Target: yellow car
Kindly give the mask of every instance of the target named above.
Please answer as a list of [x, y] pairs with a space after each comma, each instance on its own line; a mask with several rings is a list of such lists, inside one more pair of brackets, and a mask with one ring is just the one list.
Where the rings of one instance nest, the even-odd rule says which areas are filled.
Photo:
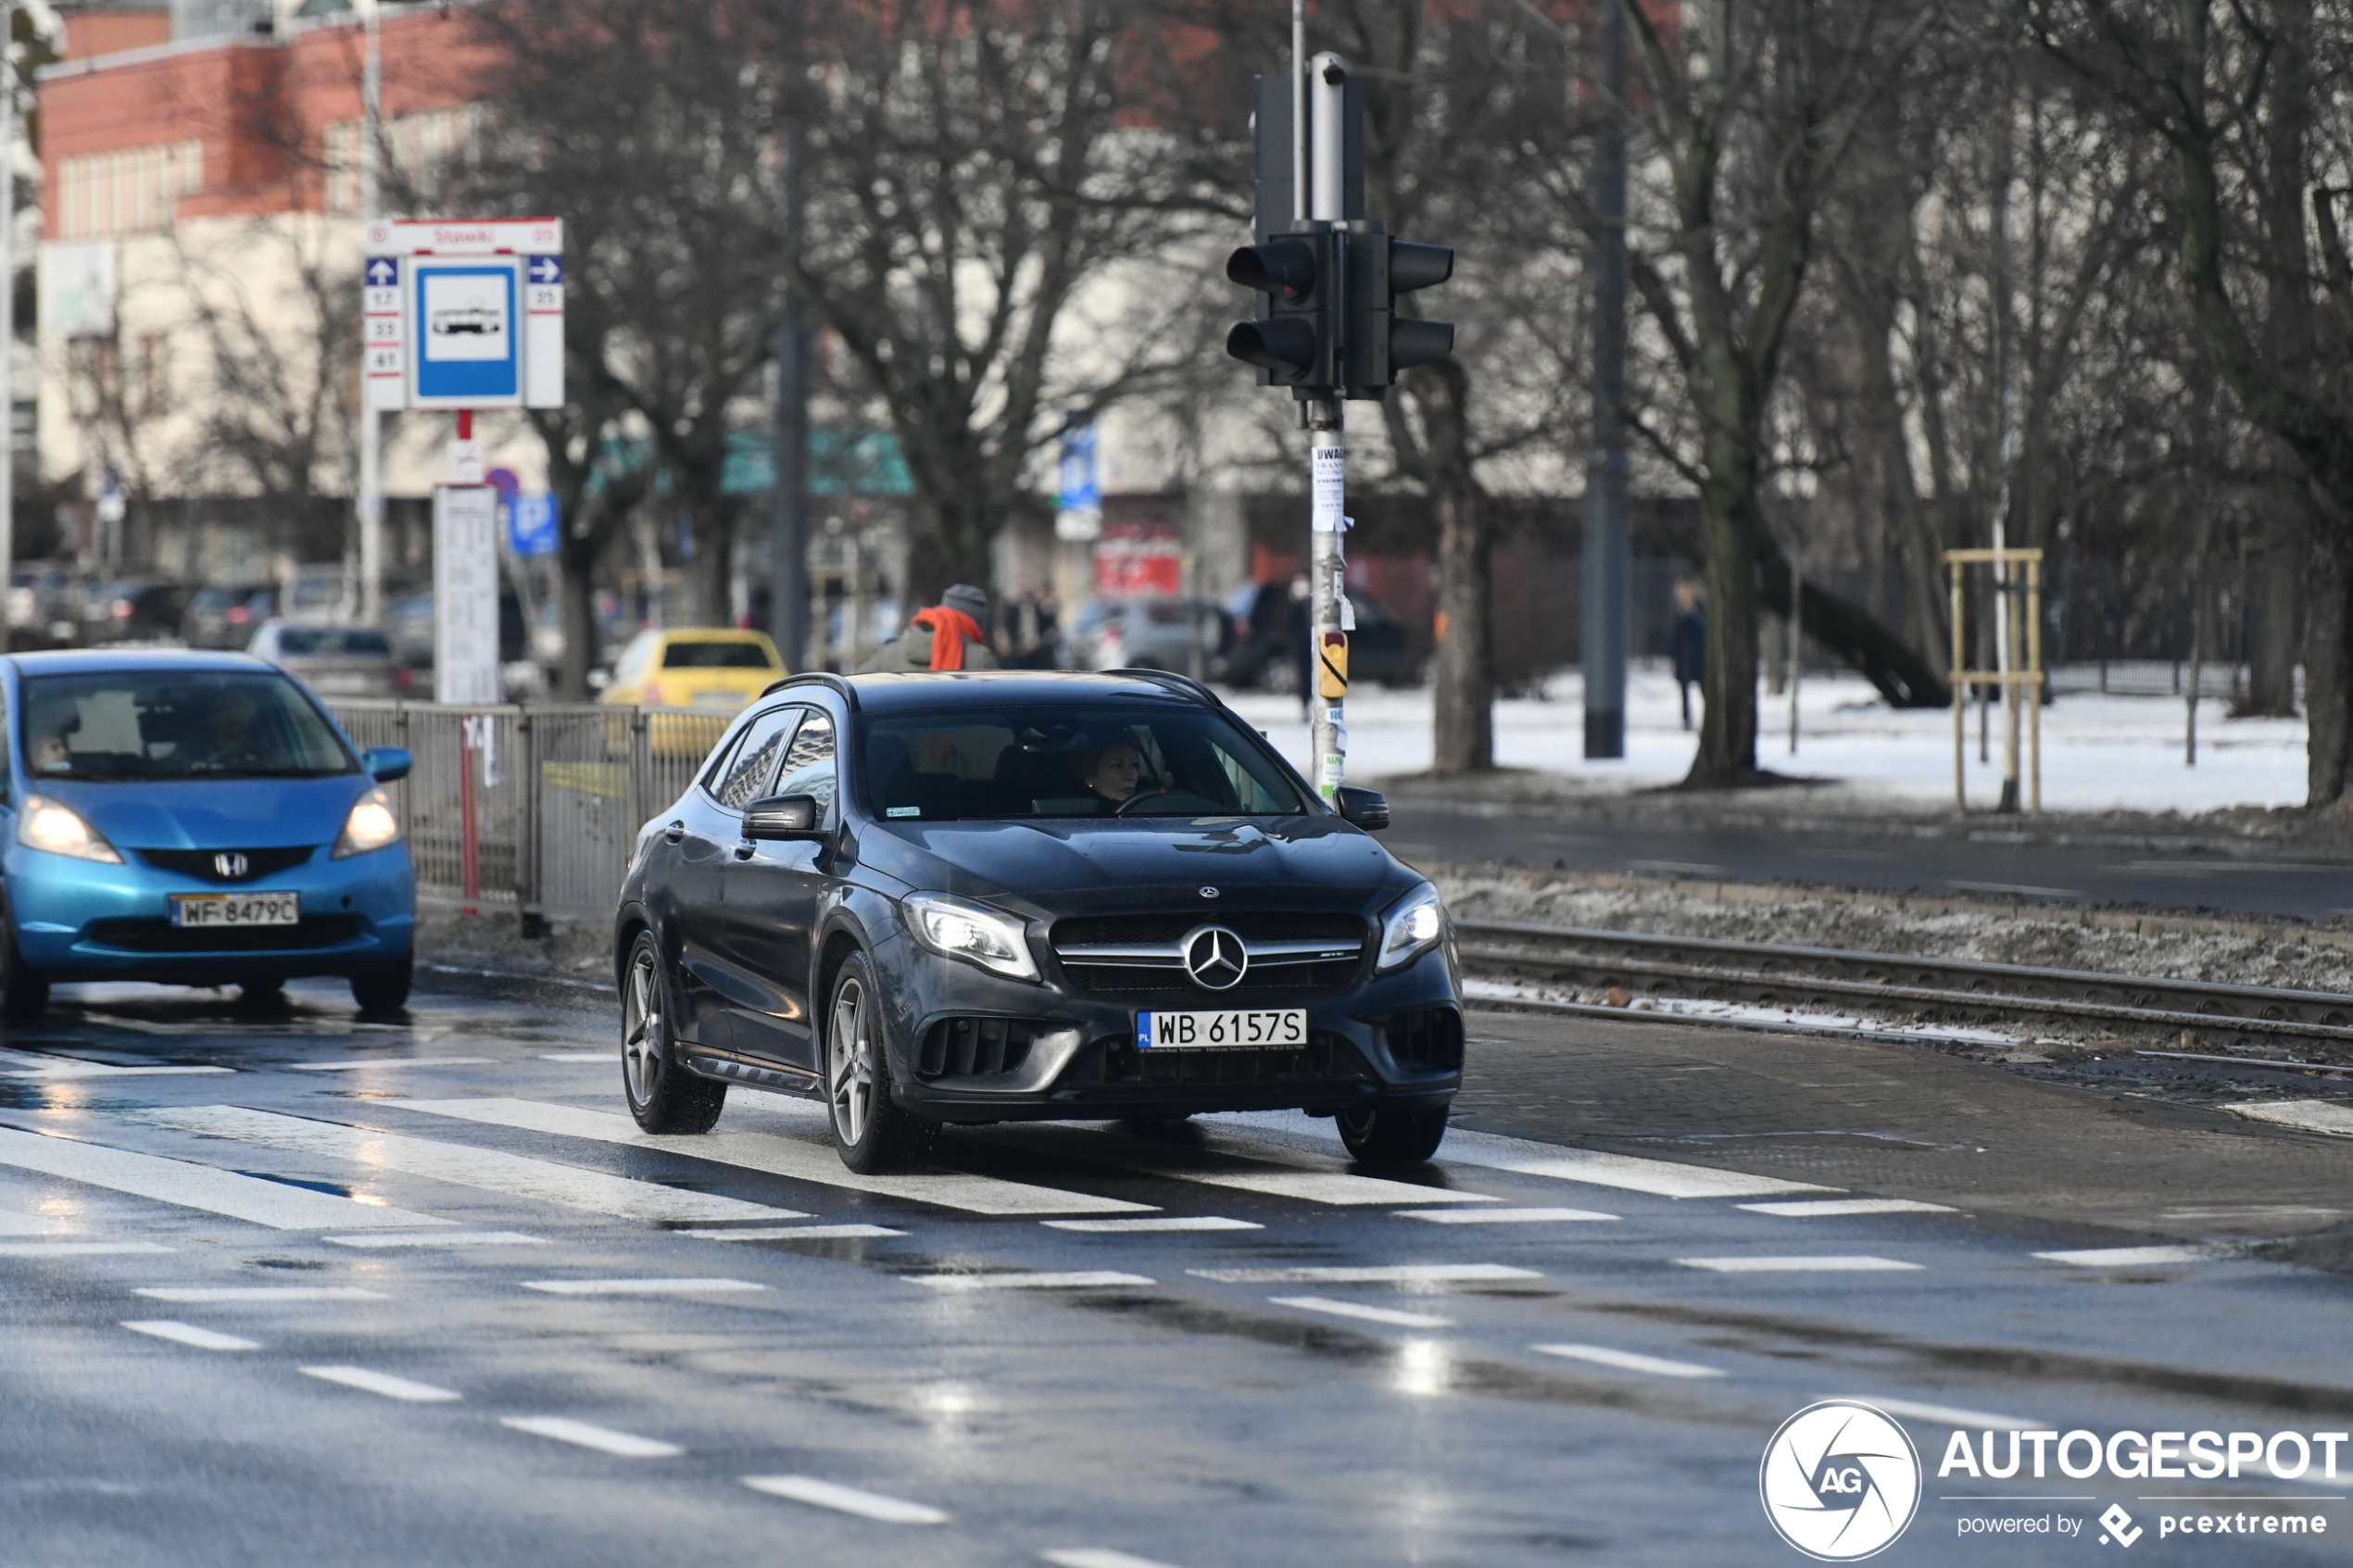
[[736, 713], [786, 671], [770, 637], [763, 633], [725, 629], [643, 631], [625, 646], [599, 699], [606, 704], [693, 708], [728, 715]]

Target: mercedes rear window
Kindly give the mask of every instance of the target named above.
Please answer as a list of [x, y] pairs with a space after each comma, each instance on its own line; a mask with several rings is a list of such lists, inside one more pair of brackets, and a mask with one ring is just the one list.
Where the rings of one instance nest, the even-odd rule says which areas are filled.
[[1189, 819], [1302, 814], [1306, 806], [1284, 771], [1223, 714], [1198, 707], [1108, 702], [956, 709], [873, 716], [862, 722], [862, 774], [869, 811], [884, 821], [958, 821], [1031, 818], [1176, 816]]
[[357, 771], [357, 759], [327, 720], [291, 678], [271, 672], [203, 670], [127, 671], [31, 676], [23, 680], [22, 735], [29, 770], [34, 777], [100, 781], [324, 776]]

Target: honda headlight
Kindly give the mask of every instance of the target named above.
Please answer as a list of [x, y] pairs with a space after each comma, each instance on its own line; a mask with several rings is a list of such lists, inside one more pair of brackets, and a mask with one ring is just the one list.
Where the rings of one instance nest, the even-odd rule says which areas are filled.
[[330, 858], [338, 859], [385, 847], [401, 838], [400, 825], [387, 791], [380, 786], [366, 793], [351, 809]]
[[1436, 888], [1426, 882], [1398, 902], [1384, 918], [1376, 972], [1385, 972], [1406, 965], [1435, 947], [1443, 935], [1445, 922], [1441, 899]]
[[45, 852], [106, 863], [122, 864], [122, 857], [82, 816], [66, 805], [34, 794], [24, 798], [19, 813], [17, 835], [19, 844]]
[[914, 894], [900, 900], [911, 931], [921, 945], [943, 956], [966, 960], [994, 972], [1016, 979], [1038, 980], [1038, 972], [1026, 942], [1026, 922], [968, 899], [942, 894]]

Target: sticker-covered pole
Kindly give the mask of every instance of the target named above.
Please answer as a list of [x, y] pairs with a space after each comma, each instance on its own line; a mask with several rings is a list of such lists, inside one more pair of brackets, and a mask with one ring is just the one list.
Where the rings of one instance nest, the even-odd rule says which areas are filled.
[[[1353, 623], [1345, 591], [1345, 474], [1344, 405], [1336, 387], [1303, 405], [1311, 436], [1311, 645], [1309, 669], [1311, 781], [1327, 802], [1333, 802], [1345, 775], [1346, 734], [1344, 708], [1348, 679], [1348, 631]], [[1347, 68], [1337, 55], [1323, 52], [1309, 63], [1311, 192], [1308, 215], [1311, 220], [1337, 225], [1344, 218], [1344, 92]], [[1327, 287], [1340, 287], [1346, 272], [1344, 254], [1335, 247]], [[1330, 331], [1344, 331], [1345, 309], [1327, 309]], [[1340, 364], [1345, 345], [1334, 344], [1333, 361]]]

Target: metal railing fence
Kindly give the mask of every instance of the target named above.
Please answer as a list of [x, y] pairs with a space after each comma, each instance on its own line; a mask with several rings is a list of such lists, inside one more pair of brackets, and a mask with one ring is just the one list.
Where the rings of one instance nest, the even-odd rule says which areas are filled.
[[598, 918], [611, 914], [638, 826], [683, 793], [734, 716], [707, 710], [595, 705], [469, 706], [352, 698], [327, 704], [359, 746], [406, 747], [414, 760], [409, 778], [390, 786], [408, 837], [421, 896], [513, 909], [527, 918]]

